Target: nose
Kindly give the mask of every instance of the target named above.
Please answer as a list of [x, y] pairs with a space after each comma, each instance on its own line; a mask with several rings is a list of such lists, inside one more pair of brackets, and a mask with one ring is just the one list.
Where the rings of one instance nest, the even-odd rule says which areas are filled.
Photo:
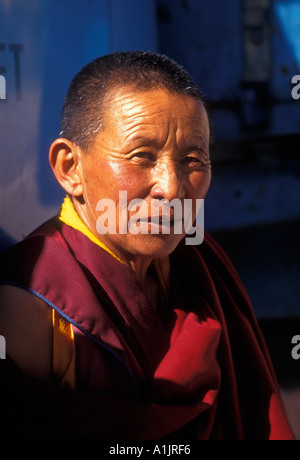
[[185, 194], [184, 181], [182, 175], [182, 173], [177, 166], [174, 161], [166, 161], [162, 164], [158, 165], [153, 174], [153, 184], [151, 192], [151, 198], [161, 200], [166, 200], [170, 201], [174, 199], [183, 199]]

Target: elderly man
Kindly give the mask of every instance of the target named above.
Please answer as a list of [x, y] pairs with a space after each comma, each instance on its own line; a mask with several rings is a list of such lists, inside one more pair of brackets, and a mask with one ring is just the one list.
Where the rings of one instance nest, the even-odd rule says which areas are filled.
[[63, 108], [60, 137], [53, 142], [49, 156], [53, 173], [68, 195], [59, 214], [1, 256], [1, 285], [0, 334], [6, 338], [7, 348], [6, 370], [2, 375], [14, 431], [18, 425], [24, 437], [102, 439], [165, 439], [174, 441], [212, 439], [294, 439], [282, 405], [279, 390], [266, 348], [244, 289], [230, 261], [212, 238], [206, 234], [202, 245], [188, 244], [186, 221], [188, 214], [192, 223], [197, 220], [198, 203], [205, 198], [211, 181], [209, 117], [200, 91], [185, 70], [166, 57], [146, 52], [127, 52], [103, 56], [84, 67], [72, 81]]

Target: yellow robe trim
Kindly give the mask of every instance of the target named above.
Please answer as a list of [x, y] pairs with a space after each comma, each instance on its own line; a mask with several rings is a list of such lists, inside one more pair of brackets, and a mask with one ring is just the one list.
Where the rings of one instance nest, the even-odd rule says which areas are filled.
[[63, 203], [59, 216], [59, 220], [63, 222], [67, 225], [79, 231], [88, 237], [92, 241], [110, 254], [116, 259], [123, 263], [119, 258], [98, 239], [84, 223], [79, 216], [74, 208], [73, 204], [69, 196], [66, 196]]
[[52, 372], [56, 382], [65, 387], [72, 389], [76, 389], [76, 373], [75, 348], [74, 335], [72, 325], [53, 309], [52, 312], [53, 338], [53, 355]]

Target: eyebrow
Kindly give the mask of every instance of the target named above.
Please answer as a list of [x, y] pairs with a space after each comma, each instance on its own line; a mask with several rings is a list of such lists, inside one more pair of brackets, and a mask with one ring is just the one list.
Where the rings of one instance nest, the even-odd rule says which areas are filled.
[[156, 137], [142, 136], [138, 135], [140, 136], [134, 136], [130, 139], [128, 139], [128, 143], [133, 143], [147, 145], [158, 145], [159, 143], [158, 139]]
[[161, 147], [161, 142], [155, 137], [150, 137], [146, 135], [144, 136], [143, 136], [138, 135], [126, 140], [124, 143], [124, 153], [126, 150], [126, 154], [128, 154], [132, 152], [137, 149], [142, 148], [142, 147], [155, 149], [159, 150]]
[[207, 147], [206, 144], [202, 146], [197, 144], [192, 144], [188, 146], [186, 150], [189, 151], [195, 150], [201, 153], [206, 154], [208, 153], [206, 147]]
[[[146, 145], [159, 145], [159, 140], [154, 136], [155, 137], [144, 136], [136, 135], [138, 136], [134, 136], [130, 139], [128, 139], [128, 143], [140, 143]], [[197, 136], [193, 136], [193, 140], [190, 142], [186, 142], [187, 145], [189, 145], [188, 148], [193, 148], [197, 149], [202, 150], [203, 146], [209, 146], [209, 139], [206, 139], [204, 135], [202, 134], [201, 134]], [[195, 137], [199, 139], [196, 140]]]

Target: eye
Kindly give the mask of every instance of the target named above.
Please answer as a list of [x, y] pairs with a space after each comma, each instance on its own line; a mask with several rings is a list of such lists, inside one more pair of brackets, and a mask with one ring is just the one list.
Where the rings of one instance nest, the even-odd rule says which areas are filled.
[[192, 155], [188, 155], [182, 159], [182, 164], [188, 167], [193, 168], [198, 168], [203, 167], [205, 163], [204, 163], [203, 159], [199, 158], [198, 156]]
[[182, 164], [192, 167], [197, 168], [209, 167], [210, 165], [210, 161], [208, 156], [204, 152], [204, 151], [193, 150], [186, 154], [182, 159]]
[[136, 159], [144, 161], [153, 162], [157, 161], [156, 160], [156, 156], [151, 152], [143, 151], [139, 152], [136, 152], [132, 157], [132, 159]]
[[192, 156], [189, 156], [185, 157], [183, 161], [186, 163], [202, 163], [202, 162], [199, 158]]

